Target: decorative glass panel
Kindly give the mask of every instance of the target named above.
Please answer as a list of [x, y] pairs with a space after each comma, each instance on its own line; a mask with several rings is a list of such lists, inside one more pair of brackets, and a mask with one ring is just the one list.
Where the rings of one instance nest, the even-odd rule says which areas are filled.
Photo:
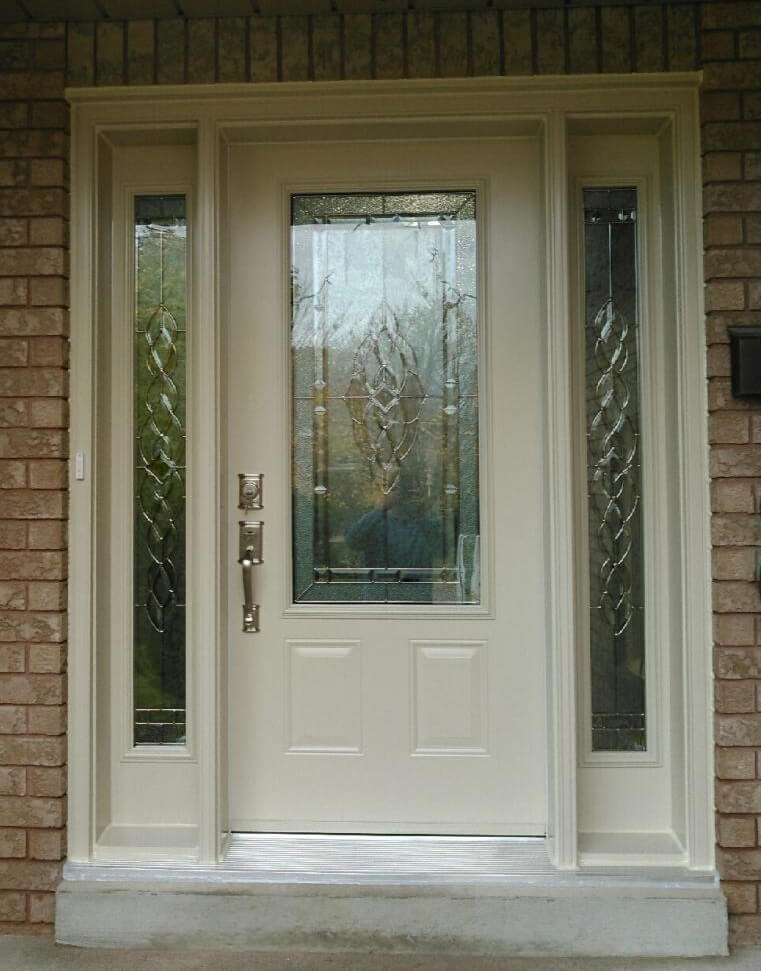
[[478, 350], [477, 327], [476, 198], [474, 191], [302, 195], [292, 196], [293, 548], [294, 602], [479, 603], [480, 593], [478, 442]]
[[634, 188], [591, 188], [584, 191], [585, 243], [587, 480], [588, 495], [592, 717], [592, 747], [594, 751], [638, 751], [646, 749], [644, 616], [641, 487], [640, 409], [638, 367], [637, 244], [637, 194]]
[[134, 417], [135, 442], [134, 515], [134, 740], [136, 745], [185, 742], [185, 498], [186, 276], [187, 236], [185, 196], [145, 196], [135, 198], [134, 227], [135, 261], [135, 384]]

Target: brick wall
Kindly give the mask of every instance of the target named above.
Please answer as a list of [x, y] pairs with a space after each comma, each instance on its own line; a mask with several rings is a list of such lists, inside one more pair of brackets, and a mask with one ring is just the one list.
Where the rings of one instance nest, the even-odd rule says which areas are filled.
[[761, 411], [757, 405], [731, 398], [727, 325], [761, 323], [761, 89], [761, 3], [707, 5], [702, 13], [701, 45], [704, 73], [702, 103], [704, 167], [705, 259], [713, 522], [712, 526], [716, 660], [717, 819], [718, 861], [731, 914], [734, 935], [745, 941], [761, 942], [761, 695], [761, 599], [759, 595], [759, 555], [761, 548]]
[[61, 24], [36, 27], [0, 25], [0, 262], [0, 694], [0, 929], [47, 929], [53, 917], [54, 892], [65, 850], [66, 741], [65, 736], [66, 539], [67, 373], [67, 129], [68, 111], [64, 101], [65, 30]]
[[704, 69], [703, 127], [707, 310], [716, 631], [718, 857], [737, 939], [761, 942], [761, 641], [758, 557], [761, 541], [761, 407], [731, 399], [726, 325], [761, 321], [761, 2], [623, 5], [455, 12], [266, 17], [0, 26], [0, 487], [0, 897], [0, 927], [33, 930], [52, 920], [52, 895], [64, 846], [64, 726], [65, 564], [67, 111], [61, 99], [64, 80], [73, 85], [287, 81], [546, 73], [584, 73]]

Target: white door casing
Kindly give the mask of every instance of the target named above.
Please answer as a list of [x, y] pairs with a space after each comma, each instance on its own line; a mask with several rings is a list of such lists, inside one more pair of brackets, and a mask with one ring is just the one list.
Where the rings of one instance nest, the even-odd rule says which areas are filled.
[[[675, 676], [661, 722], [684, 755], [669, 768], [679, 860], [696, 871], [713, 869], [709, 587], [705, 431], [704, 344], [701, 326], [699, 169], [695, 75], [629, 77], [584, 78], [330, 85], [72, 90], [72, 451], [83, 453], [85, 477], [71, 479], [69, 736], [70, 740], [69, 854], [72, 861], [100, 859], [192, 859], [214, 864], [220, 857], [230, 819], [227, 804], [228, 752], [227, 633], [240, 625], [240, 580], [230, 542], [236, 512], [226, 478], [231, 472], [263, 470], [261, 463], [238, 469], [225, 454], [225, 425], [218, 412], [227, 394], [224, 361], [230, 296], [222, 285], [227, 264], [225, 213], [227, 160], [247, 142], [333, 141], [374, 135], [381, 141], [412, 131], [441, 139], [455, 125], [462, 138], [538, 134], [543, 154], [538, 168], [545, 215], [546, 259], [538, 270], [546, 300], [543, 355], [545, 430], [543, 461], [547, 479], [546, 544], [547, 825], [551, 858], [560, 869], [577, 866], [577, 784], [586, 784], [577, 771], [577, 678], [574, 591], [572, 464], [568, 257], [570, 236], [566, 147], [569, 136], [627, 131], [657, 137], [661, 206], [658, 215], [666, 269], [660, 298], [670, 351], [666, 376], [671, 441], [670, 492], [677, 495], [669, 566], [675, 597], [670, 632], [656, 647]], [[188, 649], [195, 737], [182, 765], [170, 751], [112, 760], [110, 731], [123, 722], [128, 689], [119, 683], [122, 653], [130, 647], [110, 637], [109, 603], [125, 580], [106, 571], [108, 491], [119, 487], [110, 470], [108, 411], [98, 390], [110, 328], [122, 327], [119, 304], [111, 300], [112, 251], [113, 161], [125, 147], [135, 144], [189, 147], [195, 158], [191, 323], [196, 325], [190, 381], [195, 461], [189, 472], [189, 490], [197, 510], [221, 510], [221, 516], [199, 514], [190, 537], [195, 576]], [[652, 865], [659, 852], [632, 850], [631, 829], [610, 818], [604, 859], [633, 866]], [[132, 792], [144, 791], [148, 814], [119, 805], [110, 778], [117, 769]], [[275, 538], [287, 552], [288, 537], [275, 537], [270, 479], [265, 484], [265, 556], [270, 558]], [[192, 806], [178, 807], [178, 792], [195, 793]], [[504, 425], [503, 414], [492, 414], [493, 440]], [[605, 785], [606, 767], [593, 767], [595, 785]], [[502, 591], [489, 590], [489, 609], [498, 605]], [[276, 606], [277, 621], [285, 623], [285, 600]], [[257, 579], [264, 604], [266, 573]], [[663, 863], [675, 865], [672, 851]]]
[[[542, 281], [543, 229], [540, 140], [535, 137], [481, 141], [475, 139], [231, 146], [228, 179], [229, 325], [226, 329], [228, 558], [230, 815], [232, 830], [545, 834], [545, 724], [544, 409]], [[474, 189], [477, 193], [479, 287], [481, 526], [483, 557], [482, 604], [291, 604], [291, 518], [289, 228], [291, 194], [381, 190], [396, 191]], [[257, 633], [240, 633], [242, 587], [237, 552], [238, 472], [264, 473], [264, 508], [254, 515], [264, 523], [264, 563], [254, 568], [262, 629]], [[359, 345], [366, 321], [357, 318], [353, 338]]]

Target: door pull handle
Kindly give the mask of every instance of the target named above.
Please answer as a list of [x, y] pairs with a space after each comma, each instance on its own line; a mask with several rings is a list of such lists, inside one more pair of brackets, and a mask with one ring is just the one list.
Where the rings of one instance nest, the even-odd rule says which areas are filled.
[[259, 604], [254, 603], [253, 580], [253, 567], [262, 563], [262, 538], [263, 522], [239, 521], [239, 556], [238, 561], [242, 568], [244, 602], [243, 607], [243, 622], [242, 629], [244, 633], [259, 632]]

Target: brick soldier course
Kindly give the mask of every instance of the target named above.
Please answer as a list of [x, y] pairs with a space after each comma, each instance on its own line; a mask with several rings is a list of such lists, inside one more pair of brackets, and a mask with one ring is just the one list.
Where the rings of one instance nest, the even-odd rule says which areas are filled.
[[54, 911], [54, 892], [65, 853], [66, 731], [66, 595], [68, 280], [68, 114], [64, 86], [283, 81], [703, 70], [702, 117], [707, 358], [710, 414], [693, 419], [708, 422], [711, 451], [716, 700], [716, 787], [718, 863], [729, 905], [734, 940], [761, 943], [761, 599], [759, 581], [761, 534], [761, 404], [731, 398], [727, 326], [761, 323], [761, 2], [710, 2], [433, 12], [404, 12], [62, 23], [0, 23], [0, 930], [50, 932]]

